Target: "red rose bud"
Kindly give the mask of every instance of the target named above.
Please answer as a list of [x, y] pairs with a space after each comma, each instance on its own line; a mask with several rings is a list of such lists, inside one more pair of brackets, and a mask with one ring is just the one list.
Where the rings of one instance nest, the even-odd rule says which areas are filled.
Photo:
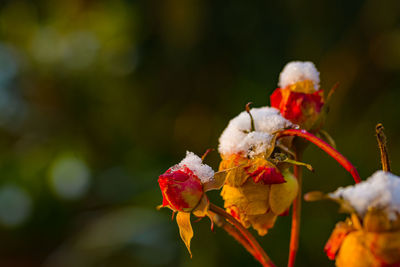
[[310, 62], [292, 62], [286, 65], [280, 76], [279, 88], [274, 91], [270, 97], [271, 106], [280, 110], [282, 116], [294, 123], [299, 125], [304, 129], [309, 130], [313, 127], [319, 116], [323, 105], [324, 105], [323, 90], [318, 90], [319, 86], [319, 74], [314, 65]]
[[202, 197], [204, 192], [202, 183], [198, 176], [195, 175], [192, 170], [185, 166], [178, 169], [174, 170], [174, 167], [167, 170], [164, 174], [160, 175], [158, 181], [163, 197], [163, 207], [169, 207], [173, 210], [178, 211], [183, 211], [188, 212], [193, 210], [199, 203]]

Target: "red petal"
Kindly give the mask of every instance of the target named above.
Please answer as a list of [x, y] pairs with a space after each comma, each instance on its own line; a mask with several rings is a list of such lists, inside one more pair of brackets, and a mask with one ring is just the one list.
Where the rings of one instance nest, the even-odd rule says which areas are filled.
[[275, 168], [274, 167], [260, 166], [254, 171], [250, 173], [248, 173], [250, 177], [252, 177], [255, 183], [256, 182], [257, 183], [261, 181], [265, 184], [279, 184], [284, 183], [286, 182], [282, 174]]
[[336, 256], [336, 255], [340, 248], [343, 242], [346, 237], [352, 230], [347, 224], [343, 223], [338, 223], [331, 235], [324, 248], [324, 250], [330, 260], [334, 260]]

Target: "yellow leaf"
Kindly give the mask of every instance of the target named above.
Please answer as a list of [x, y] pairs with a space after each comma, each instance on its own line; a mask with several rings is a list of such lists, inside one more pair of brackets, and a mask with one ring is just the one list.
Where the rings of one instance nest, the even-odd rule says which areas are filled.
[[190, 258], [192, 255], [190, 248], [190, 243], [193, 236], [193, 231], [190, 220], [190, 213], [184, 212], [178, 212], [176, 219], [179, 229], [181, 238], [185, 244], [190, 254]]
[[202, 198], [196, 208], [193, 210], [193, 214], [198, 217], [205, 217], [207, 214], [208, 213], [209, 201], [206, 195], [204, 194]]
[[298, 184], [296, 179], [293, 174], [292, 175], [289, 171], [285, 171], [281, 174], [285, 177], [286, 183], [278, 184], [271, 185], [270, 194], [270, 206], [272, 211], [277, 215], [281, 214], [290, 207], [291, 204], [297, 195], [298, 191]]

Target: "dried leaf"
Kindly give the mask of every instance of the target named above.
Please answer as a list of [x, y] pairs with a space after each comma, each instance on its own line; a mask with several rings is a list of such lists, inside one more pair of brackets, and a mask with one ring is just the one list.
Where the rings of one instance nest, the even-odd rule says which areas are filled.
[[184, 212], [178, 212], [176, 219], [179, 229], [181, 238], [185, 244], [191, 257], [192, 257], [192, 254], [190, 248], [190, 243], [193, 236], [193, 231], [190, 220], [190, 213]]
[[197, 207], [193, 210], [193, 214], [198, 217], [205, 217], [207, 214], [208, 213], [209, 201], [206, 195], [204, 194]]
[[225, 182], [228, 172], [232, 169], [227, 169], [229, 170], [220, 171], [215, 173], [214, 175], [214, 179], [211, 180], [205, 183], [204, 184], [204, 191], [206, 192], [212, 190], [217, 190], [221, 188]]

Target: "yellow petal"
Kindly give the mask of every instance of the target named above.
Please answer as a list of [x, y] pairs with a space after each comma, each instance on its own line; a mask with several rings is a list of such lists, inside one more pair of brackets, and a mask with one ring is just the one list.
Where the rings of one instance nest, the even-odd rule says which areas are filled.
[[277, 217], [274, 213], [270, 211], [268, 213], [261, 215], [248, 216], [248, 218], [253, 228], [257, 231], [260, 236], [265, 236], [263, 235], [267, 234], [268, 230], [269, 229], [273, 227]]
[[293, 174], [292, 175], [289, 171], [285, 171], [281, 174], [285, 177], [286, 183], [281, 184], [277, 184], [271, 185], [270, 195], [269, 197], [271, 210], [277, 215], [281, 214], [290, 207], [291, 204], [297, 195], [298, 191], [298, 184], [296, 179]]
[[190, 243], [193, 236], [193, 231], [190, 220], [190, 213], [184, 212], [178, 212], [176, 219], [179, 229], [181, 238], [185, 244], [191, 257], [192, 257], [192, 254], [190, 248]]
[[241, 190], [243, 194], [248, 200], [249, 201], [264, 201], [268, 203], [269, 198], [270, 186], [269, 185], [265, 185], [261, 183], [256, 183], [251, 179], [249, 179], [241, 188]]
[[400, 263], [400, 231], [395, 232], [386, 232], [376, 233], [370, 232], [365, 234], [365, 243], [368, 248], [375, 256], [377, 258], [384, 261], [387, 265], [391, 265], [396, 263]]
[[380, 262], [376, 259], [372, 253], [366, 246], [363, 231], [356, 231], [351, 233], [347, 236], [343, 242], [338, 254], [336, 258], [336, 266], [341, 267], [366, 267], [381, 266]]
[[249, 176], [245, 171], [243, 166], [235, 168], [234, 168], [227, 172], [226, 180], [228, 184], [235, 186], [239, 186], [243, 184], [247, 179]]
[[363, 225], [364, 229], [368, 232], [380, 232], [389, 231], [391, 227], [391, 223], [388, 217], [385, 213], [384, 211], [376, 209], [372, 209], [368, 211], [364, 217], [363, 221]]
[[233, 154], [227, 157], [226, 157], [222, 155], [223, 160], [221, 162], [219, 168], [220, 171], [226, 171], [226, 183], [235, 186], [239, 186], [243, 184], [247, 179], [248, 178], [248, 174], [246, 173], [245, 168], [247, 166], [248, 160], [247, 158], [242, 156], [239, 154]]
[[264, 214], [268, 209], [268, 203], [265, 201], [251, 201], [253, 202], [249, 202], [248, 206], [246, 208], [246, 214], [249, 215], [257, 215]]

